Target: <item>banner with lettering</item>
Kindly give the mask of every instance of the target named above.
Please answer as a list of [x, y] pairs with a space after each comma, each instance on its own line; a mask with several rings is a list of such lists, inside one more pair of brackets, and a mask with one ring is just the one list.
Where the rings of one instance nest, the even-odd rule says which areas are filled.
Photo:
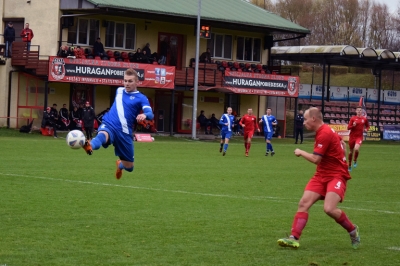
[[384, 90], [383, 93], [383, 98], [384, 104], [400, 104], [400, 91], [386, 90]]
[[383, 139], [386, 140], [400, 140], [400, 126], [398, 125], [384, 125], [383, 128]]
[[[328, 124], [331, 128], [335, 130], [343, 139], [344, 141], [348, 141], [349, 140], [350, 130], [347, 129], [348, 124]], [[381, 134], [379, 130], [379, 127], [375, 126], [370, 126], [370, 127], [368, 131], [364, 137], [366, 141], [380, 141], [381, 139]]]
[[358, 102], [360, 98], [361, 97], [365, 97], [366, 95], [367, 89], [365, 88], [349, 87], [349, 101], [354, 102]]
[[229, 71], [225, 71], [224, 82], [224, 88], [225, 88], [232, 92], [242, 94], [269, 95], [275, 96], [279, 96], [298, 97], [299, 93], [299, 77], [283, 75], [278, 75], [257, 73], [247, 72]]
[[58, 82], [78, 83], [89, 84], [96, 84], [116, 86], [123, 86], [124, 73], [126, 69], [131, 68], [137, 71], [139, 78], [138, 87], [144, 87], [168, 89], [174, 89], [175, 71], [175, 66], [170, 66], [147, 64], [142, 64], [127, 62], [89, 59], [78, 59], [55, 57], [49, 57], [49, 72], [48, 77], [49, 81]]
[[310, 100], [311, 98], [311, 84], [300, 84], [299, 89], [299, 94], [298, 98], [301, 99], [305, 99]]
[[[314, 100], [322, 100], [322, 94], [323, 86], [319, 85], [312, 85], [312, 97], [310, 97]], [[327, 97], [327, 89], [325, 86], [324, 98], [326, 101]]]
[[346, 87], [330, 87], [330, 101], [348, 101], [348, 88]]

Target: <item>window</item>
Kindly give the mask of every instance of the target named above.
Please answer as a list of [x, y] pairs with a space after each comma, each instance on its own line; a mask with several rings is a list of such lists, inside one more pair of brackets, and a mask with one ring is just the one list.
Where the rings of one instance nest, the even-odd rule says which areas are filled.
[[232, 35], [227, 35], [212, 33], [211, 35], [211, 39], [207, 39], [207, 47], [210, 48], [211, 54], [213, 58], [233, 59], [232, 58]]
[[133, 50], [135, 47], [135, 42], [136, 28], [135, 24], [118, 22], [108, 21], [106, 31], [106, 35], [105, 46], [108, 47], [115, 48], [128, 49]]
[[261, 39], [257, 38], [242, 37], [238, 37], [237, 40], [237, 52], [236, 59], [239, 60], [251, 61], [260, 62], [261, 52]]
[[74, 44], [89, 45], [93, 45], [95, 42], [100, 33], [99, 28], [99, 20], [91, 19], [78, 19], [77, 24], [75, 26], [75, 22], [73, 26], [69, 27], [68, 34], [68, 43]]

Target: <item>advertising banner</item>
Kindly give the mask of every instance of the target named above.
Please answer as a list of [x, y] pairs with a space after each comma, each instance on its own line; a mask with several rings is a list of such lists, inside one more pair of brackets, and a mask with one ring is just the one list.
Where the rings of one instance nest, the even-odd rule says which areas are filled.
[[[322, 100], [322, 90], [323, 86], [319, 85], [313, 85], [312, 88], [312, 97], [310, 97], [314, 100]], [[324, 99], [326, 100], [327, 98], [327, 88], [325, 87]]]
[[330, 90], [330, 101], [347, 101], [348, 99], [348, 88], [346, 87], [331, 87]]
[[360, 98], [361, 97], [365, 97], [366, 95], [367, 89], [365, 88], [350, 87], [349, 90], [349, 101], [354, 102], [358, 102]]
[[311, 84], [300, 84], [299, 89], [299, 94], [298, 98], [301, 99], [305, 99], [310, 100], [311, 98]]
[[378, 90], [376, 89], [369, 89], [371, 88], [367, 89], [367, 95], [366, 102], [369, 103], [378, 103]]
[[[344, 141], [349, 141], [349, 138], [350, 130], [347, 129], [348, 124], [329, 124], [329, 126], [333, 129], [342, 137]], [[379, 141], [381, 140], [379, 128], [375, 126], [370, 126], [369, 130], [368, 131], [364, 137], [366, 141]], [[400, 132], [400, 128], [399, 126], [399, 130]]]
[[127, 62], [87, 59], [78, 59], [54, 57], [49, 57], [49, 73], [48, 75], [49, 81], [60, 82], [107, 85], [116, 86], [123, 86], [123, 80], [125, 69], [132, 68], [138, 72], [139, 80], [138, 87], [144, 87], [168, 89], [174, 89], [175, 71], [175, 66], [170, 66], [132, 63]]
[[299, 93], [299, 77], [280, 75], [265, 74], [248, 72], [225, 71], [224, 83], [224, 87], [229, 90], [235, 93], [244, 94], [267, 95], [275, 96], [279, 96], [298, 97]]
[[349, 140], [349, 136], [350, 132], [347, 128], [348, 125], [346, 124], [329, 124], [329, 126], [333, 129], [342, 137], [344, 141], [348, 141]]
[[384, 125], [383, 128], [383, 139], [386, 140], [400, 140], [400, 126], [398, 125]]
[[400, 104], [400, 91], [386, 90], [384, 90], [383, 93], [383, 98], [384, 104]]

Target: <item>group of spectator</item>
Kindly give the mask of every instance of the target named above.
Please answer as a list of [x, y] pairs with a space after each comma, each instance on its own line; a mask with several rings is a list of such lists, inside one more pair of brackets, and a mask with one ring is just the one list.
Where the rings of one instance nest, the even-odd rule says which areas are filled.
[[57, 130], [85, 130], [87, 139], [92, 139], [93, 135], [92, 136], [95, 125], [95, 119], [98, 125], [100, 124], [105, 113], [109, 112], [109, 107], [96, 116], [93, 108], [88, 101], [84, 104], [86, 105], [80, 104], [79, 107], [74, 106], [73, 110], [69, 111], [66, 104], [63, 104], [63, 106], [58, 112], [57, 108], [57, 104], [54, 103], [52, 107], [47, 107], [44, 112], [42, 121], [41, 126], [43, 128], [47, 127], [52, 127], [54, 132], [54, 137], [57, 138]]
[[[135, 53], [131, 52], [128, 53], [128, 58], [130, 62], [135, 62], [139, 63], [152, 64], [155, 62], [158, 64], [163, 65], [166, 63], [166, 59], [168, 51], [168, 43], [163, 40], [160, 45], [160, 54], [155, 52], [151, 54], [150, 43], [146, 43], [146, 45], [142, 48], [144, 49], [138, 48]], [[93, 46], [93, 51], [90, 51], [90, 49], [85, 50], [79, 46], [74, 46], [62, 45], [59, 50], [57, 56], [63, 57], [86, 58], [86, 55], [90, 56], [99, 57], [103, 59], [109, 59], [110, 55], [105, 51], [104, 46], [101, 41], [101, 38], [98, 38]]]
[[[4, 57], [11, 57], [12, 55], [12, 45], [15, 40], [15, 30], [13, 26], [13, 22], [9, 21], [3, 33], [5, 45], [5, 50]], [[32, 29], [29, 28], [29, 23], [25, 23], [25, 28], [21, 31], [20, 36], [21, 37], [23, 42], [26, 42], [27, 46], [27, 51], [30, 51], [31, 43], [31, 41], [34, 36]]]

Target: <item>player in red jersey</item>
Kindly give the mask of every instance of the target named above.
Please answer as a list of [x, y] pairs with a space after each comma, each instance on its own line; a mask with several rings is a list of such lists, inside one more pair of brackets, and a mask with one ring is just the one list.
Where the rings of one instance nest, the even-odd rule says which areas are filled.
[[242, 127], [244, 130], [244, 140], [245, 152], [245, 156], [248, 157], [249, 151], [251, 146], [251, 142], [255, 129], [259, 132], [260, 132], [259, 126], [258, 125], [256, 116], [253, 115], [253, 109], [249, 108], [246, 115], [244, 115], [239, 123]]
[[351, 178], [347, 169], [345, 149], [346, 145], [338, 134], [327, 125], [323, 123], [323, 118], [322, 113], [314, 107], [307, 110], [304, 115], [304, 124], [307, 129], [316, 132], [313, 154], [299, 149], [294, 150], [296, 156], [305, 158], [308, 161], [317, 165], [316, 172], [306, 186], [293, 221], [290, 237], [279, 239], [278, 244], [284, 247], [299, 248], [299, 239], [304, 228], [308, 220], [308, 212], [312, 205], [319, 200], [324, 200], [324, 212], [349, 232], [352, 246], [356, 250], [360, 243], [360, 239], [358, 227], [351, 222], [343, 211], [337, 207], [338, 203], [343, 201], [345, 193], [347, 180]]
[[361, 146], [363, 139], [363, 135], [364, 131], [367, 132], [370, 126], [368, 121], [366, 117], [362, 115], [362, 108], [363, 107], [359, 106], [356, 109], [356, 115], [352, 117], [351, 118], [348, 125], [348, 130], [350, 130], [349, 145], [350, 153], [349, 151], [348, 158], [348, 170], [350, 171], [352, 170], [352, 166], [353, 152], [354, 150], [354, 159], [353, 168], [357, 167], [357, 161], [359, 154], [359, 150]]

